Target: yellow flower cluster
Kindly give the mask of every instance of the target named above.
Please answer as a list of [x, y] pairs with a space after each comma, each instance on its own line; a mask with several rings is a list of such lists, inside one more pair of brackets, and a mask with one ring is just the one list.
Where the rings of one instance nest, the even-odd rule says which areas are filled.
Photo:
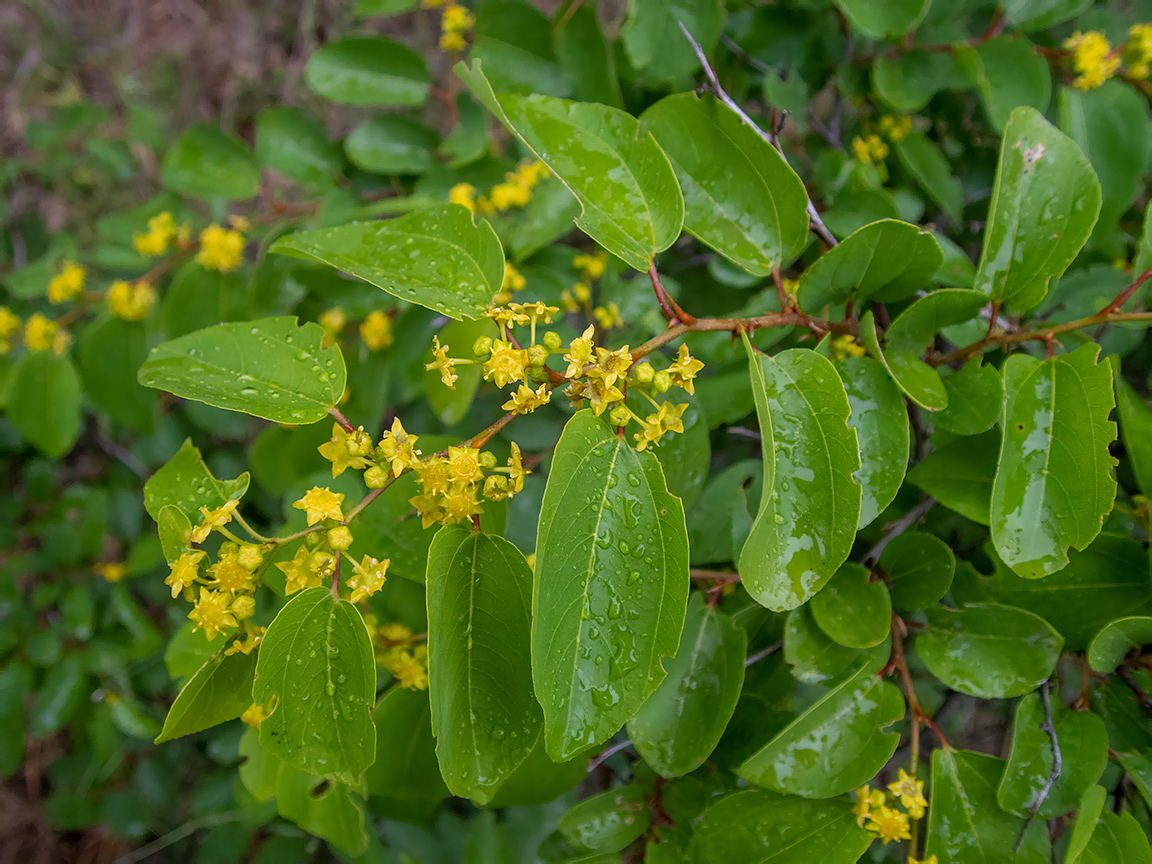
[[493, 305], [501, 305], [510, 301], [514, 292], [522, 291], [526, 286], [526, 279], [511, 263], [506, 261], [504, 267], [504, 274], [500, 290], [492, 299]]
[[1074, 85], [1077, 89], [1086, 90], [1097, 88], [1116, 73], [1122, 63], [1118, 51], [1113, 50], [1104, 34], [1097, 31], [1082, 32], [1077, 31], [1065, 41], [1062, 46], [1072, 53], [1072, 65], [1076, 73]]
[[[213, 222], [200, 232], [200, 249], [195, 258], [205, 269], [226, 273], [234, 271], [241, 266], [244, 246], [244, 238], [241, 230], [225, 228]], [[240, 219], [236, 224], [245, 225]]]
[[75, 298], [83, 294], [86, 276], [86, 268], [73, 262], [65, 262], [60, 270], [49, 282], [47, 288], [47, 296], [50, 303], [59, 304]]
[[0, 306], [0, 355], [6, 354], [11, 351], [11, 338], [21, 331], [22, 320], [6, 306]]
[[71, 343], [71, 335], [65, 330], [60, 329], [57, 323], [39, 313], [35, 313], [26, 321], [23, 338], [26, 348], [31, 351], [37, 352], [50, 350], [57, 356], [64, 355]]
[[863, 137], [858, 136], [853, 139], [851, 146], [853, 154], [857, 161], [869, 164], [882, 162], [889, 155], [889, 147], [879, 135], [873, 133]]
[[561, 304], [566, 312], [575, 312], [588, 306], [591, 296], [591, 284], [603, 275], [606, 265], [607, 253], [601, 250], [594, 255], [582, 254], [575, 256], [572, 263], [580, 275], [580, 280], [574, 283], [571, 290], [565, 289], [561, 295]]
[[[893, 799], [897, 799], [906, 812], [902, 812], [894, 806], [889, 806], [888, 798], [882, 790], [871, 790], [867, 784], [855, 790], [856, 800], [853, 810], [857, 818], [857, 824], [873, 833], [886, 845], [890, 842], [910, 839], [910, 821], [924, 818], [927, 801], [923, 795], [923, 782], [916, 780], [900, 768], [898, 780], [887, 785]], [[934, 860], [930, 858], [922, 864], [929, 864]]]
[[488, 195], [477, 197], [475, 187], [467, 183], [460, 183], [453, 186], [449, 193], [449, 202], [460, 204], [475, 212], [484, 214], [501, 212], [526, 206], [531, 199], [533, 190], [540, 180], [548, 176], [549, 170], [544, 163], [534, 160], [522, 160], [514, 171], [505, 173], [505, 180], [490, 189]]
[[360, 337], [365, 346], [371, 351], [383, 350], [393, 344], [394, 339], [392, 318], [387, 314], [379, 310], [373, 310], [364, 320], [361, 324], [359, 330]]
[[1152, 24], [1146, 23], [1139, 23], [1132, 26], [1129, 30], [1129, 37], [1123, 53], [1128, 70], [1133, 76], [1140, 78], [1148, 78], [1152, 68]]
[[115, 280], [109, 287], [104, 298], [111, 313], [117, 317], [131, 321], [143, 320], [148, 317], [156, 301], [156, 292], [150, 283], [143, 281], [132, 283], [122, 280]]
[[156, 257], [164, 254], [173, 243], [183, 244], [187, 242], [190, 228], [186, 225], [176, 226], [172, 214], [167, 210], [149, 219], [147, 225], [149, 230], [145, 233], [134, 233], [133, 238], [133, 248], [144, 257]]
[[329, 347], [337, 343], [347, 323], [347, 317], [342, 307], [332, 307], [321, 313], [317, 321], [324, 331], [325, 335], [322, 343], [322, 347]]
[[120, 562], [107, 562], [94, 565], [93, 569], [96, 574], [102, 576], [108, 583], [117, 583], [123, 580], [127, 574], [127, 564]]
[[866, 355], [866, 349], [861, 345], [850, 335], [842, 334], [831, 339], [829, 345], [829, 353], [832, 361], [841, 362], [849, 358], [860, 357]]
[[894, 143], [904, 139], [912, 130], [912, 118], [907, 116], [901, 117], [897, 117], [889, 115], [885, 115], [880, 118], [878, 125], [881, 133]]
[[421, 637], [414, 636], [410, 628], [398, 623], [379, 625], [375, 616], [370, 613], [364, 616], [368, 630], [372, 637], [376, 662], [391, 673], [399, 685], [408, 689], [423, 690], [428, 688], [427, 655], [426, 645], [420, 643]]
[[466, 46], [465, 33], [473, 27], [475, 22], [473, 14], [466, 8], [454, 3], [445, 3], [442, 9], [440, 47], [443, 51], [454, 52], [459, 52], [464, 50]]

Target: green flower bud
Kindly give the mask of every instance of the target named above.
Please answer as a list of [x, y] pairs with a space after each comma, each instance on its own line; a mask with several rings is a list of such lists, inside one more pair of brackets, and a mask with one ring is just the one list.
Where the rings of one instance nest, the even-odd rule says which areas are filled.
[[497, 460], [494, 454], [488, 451], [482, 451], [479, 456], [478, 463], [480, 468], [484, 470], [490, 470], [496, 466]]
[[559, 351], [563, 345], [563, 341], [560, 335], [553, 331], [548, 331], [543, 334], [542, 341], [543, 345], [553, 352]]
[[492, 350], [493, 340], [487, 336], [481, 336], [474, 341], [472, 348], [473, 354], [478, 357], [490, 355]]
[[652, 383], [656, 374], [654, 369], [648, 362], [643, 362], [633, 367], [632, 374], [637, 383], [645, 385]]
[[372, 465], [365, 471], [363, 476], [366, 486], [371, 489], [382, 488], [387, 482], [390, 476], [390, 472], [379, 465]]
[[618, 405], [610, 411], [609, 418], [611, 423], [616, 426], [625, 426], [632, 418], [630, 410], [624, 405]]
[[653, 380], [653, 384], [657, 392], [664, 393], [672, 386], [672, 380], [670, 374], [665, 370], [656, 373]]
[[534, 344], [528, 348], [528, 360], [530, 366], [541, 367], [547, 361], [549, 353], [545, 346]]
[[331, 529], [327, 533], [327, 538], [329, 543], [333, 549], [341, 551], [348, 549], [351, 545], [353, 541], [352, 535], [347, 526], [340, 525]]

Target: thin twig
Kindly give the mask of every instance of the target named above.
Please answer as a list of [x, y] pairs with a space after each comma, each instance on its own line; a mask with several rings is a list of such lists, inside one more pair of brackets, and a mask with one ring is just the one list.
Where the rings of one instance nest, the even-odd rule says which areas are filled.
[[589, 760], [588, 767], [588, 772], [592, 771], [601, 764], [613, 755], [626, 749], [634, 745], [631, 740], [625, 740], [601, 752], [597, 757]]
[[1053, 748], [1053, 766], [1050, 774], [1031, 807], [1016, 839], [1014, 850], [1018, 854], [1027, 830], [1054, 785], [1061, 775], [1062, 767], [1062, 755], [1055, 727], [1050, 698], [1051, 679], [1047, 679], [1040, 687], [1040, 697], [1044, 712], [1045, 719], [1040, 728], [1048, 734]]
[[878, 560], [884, 549], [893, 539], [906, 531], [923, 518], [937, 503], [935, 499], [930, 496], [926, 496], [903, 517], [894, 523], [877, 544], [865, 554], [862, 561], [866, 566], [870, 566]]
[[781, 649], [783, 644], [783, 639], [778, 641], [756, 653], [747, 657], [744, 667], [748, 667], [770, 655], [775, 653]]
[[136, 864], [167, 848], [199, 830], [227, 823], [240, 821], [246, 818], [246, 814], [238, 811], [231, 811], [223, 813], [212, 814], [189, 821], [151, 843], [130, 852], [116, 859], [112, 864]]

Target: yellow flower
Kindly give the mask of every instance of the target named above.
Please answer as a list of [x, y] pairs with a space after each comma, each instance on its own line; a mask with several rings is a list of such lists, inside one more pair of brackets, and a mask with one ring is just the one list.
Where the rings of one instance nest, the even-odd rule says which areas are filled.
[[519, 381], [524, 379], [524, 371], [528, 365], [527, 351], [522, 349], [515, 349], [510, 342], [495, 340], [493, 344], [492, 353], [489, 359], [483, 363], [483, 373], [485, 379], [494, 381], [498, 387], [502, 388], [512, 381]]
[[321, 583], [320, 575], [311, 568], [310, 551], [302, 544], [297, 550], [292, 561], [288, 562], [278, 562], [275, 566], [283, 572], [286, 578], [285, 593], [291, 595], [297, 591], [312, 587], [318, 587]]
[[141, 255], [145, 257], [155, 257], [164, 253], [177, 233], [171, 212], [165, 211], [148, 220], [148, 233], [134, 233], [133, 238], [133, 247]]
[[911, 777], [901, 768], [899, 772], [898, 780], [888, 785], [889, 792], [899, 798], [900, 802], [914, 819], [922, 818], [928, 802], [923, 795], [923, 782]]
[[509, 180], [514, 176], [517, 182], [524, 184], [529, 188], [533, 188], [538, 182], [550, 174], [550, 169], [541, 161], [528, 159], [520, 162], [514, 175], [509, 175]]
[[496, 306], [487, 310], [485, 315], [502, 324], [524, 324], [529, 322], [529, 316], [523, 313], [520, 309], [510, 305], [511, 306]]
[[570, 363], [564, 375], [569, 378], [579, 377], [585, 367], [593, 362], [593, 347], [592, 342], [595, 326], [589, 325], [582, 335], [572, 340], [568, 353], [564, 355], [564, 359]]
[[452, 31], [453, 32], [442, 32], [439, 44], [442, 50], [448, 52], [458, 52], [463, 51], [467, 43], [461, 33]]
[[506, 261], [504, 267], [504, 275], [501, 287], [501, 291], [518, 291], [523, 290], [526, 286], [526, 279], [511, 263]]
[[372, 463], [366, 456], [371, 450], [371, 440], [361, 427], [352, 433], [347, 433], [338, 423], [334, 423], [332, 438], [317, 448], [320, 454], [332, 464], [332, 478], [340, 476], [349, 466], [361, 470], [369, 467]]
[[409, 501], [421, 516], [422, 527], [426, 529], [439, 522], [443, 521], [445, 514], [440, 504], [440, 498], [436, 495], [426, 493], [412, 497]]
[[406, 468], [416, 466], [419, 461], [419, 452], [414, 448], [419, 436], [409, 435], [403, 427], [398, 416], [393, 422], [391, 429], [385, 432], [379, 446], [379, 451], [382, 458], [391, 464], [393, 474], [398, 477]]
[[360, 337], [369, 350], [374, 351], [384, 350], [394, 342], [392, 318], [379, 310], [373, 310], [360, 325]]
[[869, 786], [865, 784], [855, 790], [856, 800], [852, 812], [857, 816], [857, 826], [863, 827], [865, 819], [868, 817], [871, 804]]
[[260, 725], [268, 715], [264, 710], [263, 706], [256, 704], [252, 704], [245, 710], [241, 716], [241, 720], [247, 725], [253, 728], [258, 729]]
[[469, 29], [474, 25], [474, 17], [472, 13], [463, 6], [453, 4], [445, 7], [442, 16], [442, 28], [447, 31], [461, 31]]
[[247, 631], [243, 638], [238, 638], [225, 649], [225, 655], [231, 655], [242, 653], [248, 655], [259, 646], [262, 641], [267, 628], [253, 625], [246, 621], [240, 625]]
[[322, 347], [328, 347], [337, 343], [341, 334], [347, 323], [347, 317], [342, 307], [334, 307], [324, 311], [318, 318], [318, 322], [326, 334], [322, 342]]
[[546, 384], [541, 384], [539, 388], [534, 391], [527, 385], [521, 384], [517, 392], [513, 394], [510, 400], [501, 406], [506, 411], [514, 411], [521, 414], [532, 413], [537, 408], [550, 403], [551, 393]]
[[399, 650], [390, 653], [386, 658], [386, 666], [393, 674], [401, 686], [407, 689], [424, 690], [428, 687], [427, 667], [410, 652]]
[[472, 482], [482, 477], [482, 471], [479, 462], [479, 450], [469, 446], [453, 446], [448, 449], [447, 463], [453, 482]]
[[52, 351], [54, 355], [61, 356], [66, 353], [72, 342], [72, 335], [66, 330], [58, 330], [53, 338]]
[[466, 485], [454, 484], [447, 494], [443, 496], [441, 506], [444, 512], [443, 521], [448, 524], [460, 521], [481, 513], [482, 509], [476, 499], [476, 493], [474, 485], [470, 484]]
[[573, 299], [572, 293], [569, 290], [565, 289], [561, 292], [560, 299], [560, 303], [565, 312], [577, 312], [580, 308], [579, 304]]
[[509, 497], [513, 494], [511, 486], [508, 478], [500, 475], [491, 475], [486, 478], [483, 489], [483, 494], [486, 499], [493, 501], [500, 501]]
[[94, 565], [93, 570], [107, 581], [111, 583], [116, 583], [122, 581], [127, 573], [127, 565], [124, 563], [107, 562]]
[[589, 373], [583, 396], [589, 400], [591, 407], [598, 416], [613, 404], [624, 400], [624, 393], [613, 384], [608, 384], [600, 368], [593, 368]]
[[909, 816], [886, 806], [882, 805], [870, 811], [866, 829], [876, 834], [885, 846], [890, 842], [910, 839], [909, 822]]
[[896, 117], [889, 115], [885, 115], [879, 119], [879, 127], [882, 133], [894, 142], [902, 140], [912, 131], [912, 121], [910, 117]]
[[882, 161], [889, 153], [888, 145], [877, 134], [869, 134], [865, 138], [855, 137], [851, 145], [853, 154], [858, 161], [864, 163], [877, 163]]
[[252, 573], [237, 562], [238, 561], [221, 561], [209, 568], [208, 572], [214, 579], [214, 587], [233, 592], [244, 592], [253, 590]]
[[546, 324], [552, 322], [552, 317], [559, 312], [559, 308], [548, 306], [540, 300], [532, 303], [524, 304], [512, 303], [507, 306], [514, 314], [524, 316], [529, 322], [541, 321]]
[[20, 317], [16, 315], [6, 306], [0, 306], [0, 339], [7, 340], [18, 333], [22, 324]]
[[206, 269], [227, 273], [238, 269], [241, 263], [244, 246], [244, 237], [239, 231], [226, 229], [213, 222], [199, 234], [201, 247], [195, 259]]
[[49, 282], [47, 289], [47, 295], [50, 302], [56, 304], [75, 298], [83, 293], [86, 274], [86, 268], [73, 262], [65, 262], [60, 271]]
[[607, 257], [605, 252], [601, 251], [594, 255], [581, 254], [574, 257], [572, 264], [581, 274], [585, 281], [591, 282], [603, 275]]
[[123, 280], [116, 280], [110, 286], [105, 296], [105, 300], [111, 313], [120, 318], [132, 321], [142, 320], [148, 317], [156, 301], [156, 291], [148, 282], [140, 281], [133, 284]]
[[343, 493], [334, 493], [328, 488], [313, 487], [300, 499], [293, 504], [293, 508], [305, 511], [308, 525], [311, 526], [327, 519], [343, 521], [344, 517], [340, 506], [345, 497]]
[[603, 348], [596, 348], [597, 360], [596, 368], [588, 373], [592, 377], [601, 377], [607, 385], [614, 384], [618, 379], [625, 376], [631, 364], [632, 359], [627, 345], [615, 351], [610, 351]]
[[412, 637], [412, 631], [407, 627], [399, 623], [392, 623], [390, 624], [381, 626], [378, 631], [380, 637], [386, 641], [399, 643], [409, 641]]
[[512, 487], [513, 493], [519, 493], [523, 488], [524, 477], [530, 472], [524, 469], [522, 462], [522, 456], [520, 448], [516, 442], [511, 442], [511, 455], [508, 461], [509, 477]]
[[476, 208], [476, 200], [475, 198], [476, 188], [470, 184], [461, 182], [453, 186], [449, 192], [449, 199], [450, 203], [460, 204], [469, 210], [475, 212]]
[[694, 387], [693, 380], [698, 372], [703, 368], [704, 364], [690, 356], [686, 345], [680, 344], [678, 358], [668, 369], [673, 384], [680, 387], [690, 394], [694, 394]]
[[684, 404], [673, 405], [667, 402], [660, 404], [657, 412], [648, 416], [645, 420], [641, 421], [642, 433], [636, 433], [634, 437], [638, 444], [637, 449], [641, 451], [647, 449], [648, 445], [658, 443], [666, 432], [672, 432], [683, 433], [682, 415], [688, 406]]
[[455, 371], [455, 359], [446, 356], [450, 346], [446, 345], [441, 346], [438, 336], [434, 336], [434, 346], [432, 350], [435, 359], [423, 367], [429, 371], [435, 370], [439, 372], [443, 384], [450, 389], [455, 389], [455, 382], [459, 379]]
[[207, 507], [202, 505], [200, 509], [202, 516], [200, 525], [191, 529], [189, 533], [189, 539], [191, 543], [196, 544], [203, 542], [214, 528], [219, 528], [231, 521], [233, 512], [238, 504], [238, 500], [230, 500], [220, 507], [210, 511]]
[[194, 584], [198, 576], [198, 564], [207, 554], [201, 551], [183, 553], [171, 567], [171, 572], [165, 580], [165, 584], [171, 587], [171, 595], [174, 599], [186, 588]]
[[490, 191], [488, 198], [493, 208], [498, 211], [525, 206], [531, 199], [531, 189], [525, 185], [517, 182], [505, 182], [494, 186]]
[[857, 343], [850, 334], [842, 334], [831, 339], [829, 346], [829, 352], [831, 359], [837, 362], [841, 362], [846, 359], [864, 356], [867, 352], [863, 346]]
[[231, 600], [227, 593], [212, 591], [202, 586], [200, 590], [200, 595], [195, 606], [188, 616], [196, 625], [193, 630], [203, 629], [206, 638], [210, 641], [218, 634], [228, 628], [237, 627], [238, 623], [230, 610]]
[[609, 302], [603, 306], [598, 306], [593, 309], [593, 316], [602, 329], [609, 329], [622, 326], [622, 320], [618, 306], [615, 302]]
[[1124, 52], [1124, 57], [1130, 73], [1135, 77], [1147, 78], [1152, 70], [1152, 24], [1146, 23], [1133, 24], [1129, 31], [1129, 37]]
[[386, 580], [386, 572], [390, 563], [390, 559], [386, 559], [382, 562], [365, 554], [360, 564], [355, 566], [353, 575], [348, 581], [348, 587], [352, 589], [350, 602], [357, 603], [380, 590]]
[[1100, 86], [1118, 70], [1121, 64], [1121, 58], [1111, 47], [1106, 37], [1098, 31], [1083, 33], [1077, 31], [1065, 41], [1063, 47], [1072, 52], [1072, 65], [1077, 74], [1074, 85], [1077, 89], [1086, 90], [1093, 89]]
[[432, 456], [415, 464], [413, 468], [421, 483], [424, 493], [432, 495], [439, 493], [446, 493], [453, 480], [452, 472], [446, 457]]
[[53, 348], [58, 326], [55, 322], [38, 313], [34, 313], [27, 321], [23, 337], [25, 345], [30, 351], [46, 351]]
[[583, 282], [579, 282], [574, 284], [572, 289], [574, 297], [579, 303], [584, 304], [588, 303], [591, 297], [591, 289], [589, 285]]

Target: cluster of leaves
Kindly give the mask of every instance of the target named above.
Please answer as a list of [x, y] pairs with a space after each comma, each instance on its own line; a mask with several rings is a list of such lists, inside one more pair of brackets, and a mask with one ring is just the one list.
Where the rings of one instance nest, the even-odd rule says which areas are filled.
[[[760, 5], [636, 0], [619, 22], [576, 0], [549, 18], [522, 0], [459, 3], [357, 0], [359, 17], [406, 15], [426, 43], [350, 34], [318, 47], [304, 70], [315, 105], [343, 104], [359, 124], [337, 143], [309, 109], [271, 105], [253, 118], [253, 146], [208, 124], [188, 128], [161, 155], [163, 192], [142, 205], [49, 237], [27, 218], [8, 224], [0, 447], [10, 465], [0, 626], [0, 771], [43, 789], [47, 823], [64, 832], [102, 822], [125, 841], [163, 834], [153, 850], [177, 860], [311, 860], [319, 837], [341, 860], [657, 862], [1152, 861], [1152, 665], [1152, 581], [1148, 557], [1152, 456], [1145, 280], [1152, 274], [1152, 223], [1145, 217], [1152, 29], [1092, 0], [844, 0]], [[119, 178], [135, 171], [130, 142], [103, 135], [101, 112], [77, 105], [28, 130], [35, 159], [13, 165], [9, 182], [73, 177], [77, 157]]]

